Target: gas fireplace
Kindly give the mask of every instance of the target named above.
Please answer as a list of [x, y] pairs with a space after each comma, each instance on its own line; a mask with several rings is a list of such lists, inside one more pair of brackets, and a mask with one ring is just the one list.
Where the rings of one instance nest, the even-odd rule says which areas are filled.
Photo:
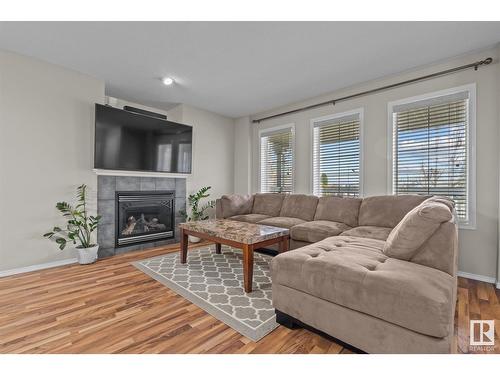
[[128, 246], [132, 244], [156, 241], [173, 238], [175, 221], [174, 214], [175, 191], [128, 191], [126, 192], [116, 192], [116, 247]]

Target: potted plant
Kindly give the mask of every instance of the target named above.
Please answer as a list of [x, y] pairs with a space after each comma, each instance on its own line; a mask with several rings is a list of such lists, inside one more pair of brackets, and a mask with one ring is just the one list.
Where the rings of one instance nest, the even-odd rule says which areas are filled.
[[[188, 196], [188, 203], [190, 210], [190, 214], [184, 211], [181, 211], [181, 215], [188, 221], [194, 221], [205, 220], [209, 218], [205, 211], [215, 206], [215, 201], [209, 201], [203, 205], [199, 205], [201, 200], [209, 197], [211, 195], [207, 192], [211, 189], [211, 185], [206, 187], [203, 187], [197, 192]], [[198, 243], [201, 239], [197, 237], [189, 235], [189, 241], [193, 243]]]
[[96, 262], [99, 245], [92, 242], [91, 235], [96, 230], [101, 217], [89, 215], [87, 209], [87, 186], [83, 184], [77, 188], [77, 203], [74, 207], [66, 202], [57, 202], [56, 207], [67, 220], [66, 227], [63, 228], [56, 226], [49, 232], [44, 234], [45, 237], [56, 242], [59, 246], [59, 250], [64, 250], [68, 242], [77, 245], [78, 261], [81, 264], [88, 264]]

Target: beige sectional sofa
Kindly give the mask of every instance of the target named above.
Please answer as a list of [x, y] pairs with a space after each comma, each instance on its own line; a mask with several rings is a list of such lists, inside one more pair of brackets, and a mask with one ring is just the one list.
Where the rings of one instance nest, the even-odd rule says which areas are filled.
[[278, 322], [290, 326], [300, 324], [316, 329], [363, 351], [371, 353], [448, 353], [453, 351], [453, 327], [456, 296], [457, 228], [452, 201], [445, 198], [414, 195], [378, 196], [364, 198], [318, 197], [304, 195], [257, 194], [244, 196], [235, 195], [224, 196], [216, 202], [217, 217], [289, 228], [291, 237], [290, 247], [295, 250], [280, 254], [274, 258], [271, 264], [273, 288], [273, 300]]

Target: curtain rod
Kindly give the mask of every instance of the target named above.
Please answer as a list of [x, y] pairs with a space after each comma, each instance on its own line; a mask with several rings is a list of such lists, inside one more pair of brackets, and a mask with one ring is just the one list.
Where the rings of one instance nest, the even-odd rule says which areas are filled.
[[253, 123], [259, 123], [262, 121], [308, 110], [327, 105], [334, 105], [339, 102], [375, 93], [381, 91], [392, 89], [401, 86], [432, 78], [449, 74], [459, 71], [471, 68], [477, 70], [479, 66], [488, 65], [494, 60], [490, 57], [483, 60], [453, 68], [441, 71], [427, 75], [396, 83], [361, 92], [343, 97], [307, 106], [284, 112], [252, 120]]

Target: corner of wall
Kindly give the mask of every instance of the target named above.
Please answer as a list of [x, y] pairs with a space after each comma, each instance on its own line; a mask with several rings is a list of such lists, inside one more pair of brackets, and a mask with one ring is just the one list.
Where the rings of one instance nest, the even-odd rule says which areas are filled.
[[238, 194], [249, 194], [251, 191], [251, 166], [252, 156], [251, 147], [252, 143], [251, 128], [251, 122], [249, 116], [240, 118], [234, 120], [234, 125], [235, 129], [234, 134], [234, 192]]

